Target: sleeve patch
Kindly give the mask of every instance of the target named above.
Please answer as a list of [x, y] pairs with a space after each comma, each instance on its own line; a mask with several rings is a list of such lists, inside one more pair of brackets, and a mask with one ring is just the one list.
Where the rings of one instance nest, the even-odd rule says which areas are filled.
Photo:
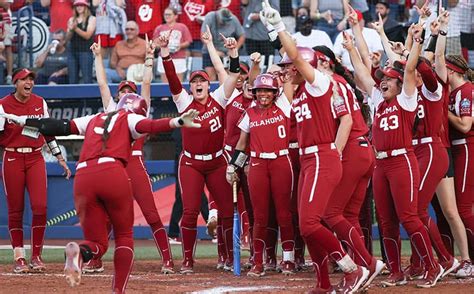
[[470, 116], [471, 114], [471, 106], [472, 102], [467, 98], [462, 99], [459, 106], [460, 110], [460, 116]]

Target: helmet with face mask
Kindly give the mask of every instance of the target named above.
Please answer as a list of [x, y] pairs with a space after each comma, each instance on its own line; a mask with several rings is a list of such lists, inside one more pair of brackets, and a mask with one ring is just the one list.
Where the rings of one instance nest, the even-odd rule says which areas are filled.
[[130, 112], [145, 116], [147, 116], [148, 112], [148, 106], [145, 99], [139, 95], [134, 93], [128, 93], [124, 95], [123, 95], [117, 105], [117, 110], [124, 109], [128, 112]]
[[[318, 66], [317, 65], [317, 59], [315, 55], [315, 51], [313, 49], [306, 47], [297, 46], [298, 53], [303, 59], [309, 63], [314, 67]], [[289, 58], [287, 54], [285, 53], [282, 59], [278, 65], [279, 66], [283, 66], [294, 63], [293, 62], [290, 58]]]
[[269, 73], [265, 73], [257, 76], [255, 82], [254, 80], [254, 85], [252, 88], [252, 93], [254, 97], [255, 98], [256, 98], [256, 94], [258, 89], [269, 89], [274, 91], [275, 97], [278, 92], [279, 88], [277, 77]]

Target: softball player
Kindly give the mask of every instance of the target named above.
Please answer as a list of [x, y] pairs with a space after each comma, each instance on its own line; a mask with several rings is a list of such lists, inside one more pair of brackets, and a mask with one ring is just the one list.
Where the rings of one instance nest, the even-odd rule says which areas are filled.
[[153, 120], [144, 117], [148, 112], [148, 106], [143, 98], [135, 94], [128, 94], [121, 97], [116, 111], [77, 118], [70, 121], [63, 121], [51, 119], [31, 119], [26, 116], [17, 116], [4, 113], [5, 117], [19, 124], [28, 126], [47, 135], [60, 135], [79, 134], [85, 136], [84, 144], [76, 170], [74, 186], [74, 202], [84, 234], [85, 240], [79, 245], [74, 242], [68, 243], [65, 250], [66, 263], [64, 271], [67, 282], [73, 287], [80, 284], [83, 263], [95, 257], [101, 257], [106, 252], [108, 245], [108, 233], [105, 225], [109, 219], [112, 224], [114, 233], [115, 245], [114, 259], [115, 271], [112, 285], [114, 293], [124, 293], [134, 260], [133, 241], [133, 203], [132, 190], [125, 167], [130, 156], [132, 141], [148, 133], [154, 133], [169, 131], [173, 128], [184, 126], [189, 127], [201, 127], [193, 122], [199, 112], [192, 109], [178, 118]]
[[285, 95], [278, 97], [279, 88], [277, 78], [270, 74], [260, 74], [256, 79], [252, 88], [253, 94], [256, 98], [256, 105], [248, 108], [239, 123], [239, 127], [242, 131], [233, 156], [227, 170], [227, 179], [230, 184], [236, 179], [236, 167], [244, 168], [242, 164], [236, 164], [237, 161], [241, 163], [247, 161], [241, 159], [247, 156], [243, 153], [250, 145], [250, 163], [248, 177], [251, 202], [254, 210], [253, 245], [254, 250], [253, 259], [254, 264], [247, 276], [259, 277], [264, 275], [263, 259], [271, 197], [275, 206], [276, 217], [280, 229], [283, 252], [283, 262], [280, 270], [285, 274], [291, 274], [295, 272], [294, 255], [294, 236], [290, 206], [290, 201], [293, 187], [292, 178], [293, 180], [291, 161], [288, 155], [289, 135], [289, 121], [291, 106]]
[[416, 25], [413, 30], [413, 37], [414, 43], [407, 62], [405, 72], [397, 68], [387, 67], [383, 70], [377, 70], [376, 77], [380, 82], [379, 90], [375, 88], [375, 81], [371, 78], [367, 78], [371, 74], [354, 49], [349, 51], [352, 63], [359, 78], [361, 88], [370, 94], [376, 111], [372, 129], [373, 143], [377, 151], [376, 156], [376, 164], [373, 179], [373, 190], [386, 253], [391, 273], [387, 280], [381, 283], [385, 286], [394, 286], [406, 284], [406, 278], [401, 269], [400, 258], [400, 242], [399, 222], [404, 226], [410, 237], [411, 242], [423, 261], [426, 272], [423, 279], [417, 286], [425, 288], [433, 287], [445, 270], [433, 258], [430, 239], [417, 213], [416, 207], [420, 179], [418, 164], [412, 145], [412, 133], [417, 107], [417, 94], [415, 74], [416, 63], [421, 51], [422, 29], [421, 25]]
[[[25, 273], [31, 270], [35, 272], [41, 272], [45, 270], [45, 266], [42, 260], [41, 255], [43, 246], [47, 212], [47, 177], [44, 159], [41, 153], [42, 147], [46, 141], [53, 155], [57, 157], [59, 163], [65, 171], [67, 180], [71, 173], [62, 155], [55, 138], [50, 136], [43, 137], [39, 132], [25, 127], [21, 127], [8, 120], [0, 119], [0, 144], [4, 149], [2, 170], [4, 186], [8, 209], [8, 227], [10, 239], [14, 254], [14, 263], [13, 272], [18, 273]], [[32, 93], [36, 74], [28, 69], [24, 68], [15, 71], [13, 75], [14, 92], [0, 99], [0, 111], [20, 115], [27, 115], [31, 117], [49, 117], [47, 105], [43, 98]], [[28, 191], [32, 212], [31, 235], [31, 257], [29, 265], [26, 261], [25, 251], [23, 241], [23, 227], [24, 195], [25, 187]]]
[[[126, 169], [131, 181], [134, 199], [136, 200], [146, 220], [150, 226], [155, 243], [163, 261], [161, 272], [165, 274], [169, 274], [174, 273], [174, 265], [167, 235], [154, 201], [153, 192], [149, 177], [144, 164], [143, 151], [143, 147], [145, 143], [146, 137], [142, 137], [133, 142], [131, 153]], [[95, 64], [99, 88], [101, 93], [102, 102], [106, 113], [114, 111], [117, 105], [113, 99], [106, 81], [106, 76], [101, 53], [100, 37], [98, 43], [95, 43], [90, 47], [95, 56]], [[151, 97], [150, 85], [153, 73], [153, 63], [155, 47], [152, 42], [146, 41], [146, 51], [144, 78], [141, 89], [141, 93], [146, 102], [149, 110], [151, 102], [150, 95]], [[137, 93], [137, 87], [134, 82], [127, 81], [123, 81], [119, 84], [117, 99], [128, 93]], [[82, 268], [86, 272], [101, 272], [103, 269], [101, 260], [94, 259]]]
[[266, 2], [262, 4], [264, 8], [261, 14], [263, 21], [268, 23], [274, 27], [286, 52], [298, 71], [297, 75], [293, 78], [293, 82], [300, 85], [292, 102], [292, 106], [297, 122], [298, 141], [300, 150], [301, 173], [298, 193], [299, 197], [299, 218], [301, 235], [305, 241], [314, 264], [317, 278], [317, 285], [313, 291], [332, 291], [327, 270], [327, 260], [328, 255], [335, 260], [344, 272], [343, 291], [351, 292], [356, 291], [368, 279], [368, 270], [356, 264], [346, 253], [332, 232], [321, 224], [321, 220], [325, 211], [329, 198], [336, 187], [342, 175], [342, 166], [340, 160], [340, 152], [335, 142], [340, 140], [341, 132], [337, 125], [337, 117], [340, 116], [340, 125], [346, 125], [347, 111], [343, 103], [334, 105], [333, 90], [330, 86], [331, 82], [328, 76], [313, 67], [323, 62], [317, 59], [313, 50], [302, 49], [298, 50], [289, 34], [285, 31], [285, 27], [278, 12]]
[[175, 73], [174, 66], [169, 55], [168, 42], [168, 36], [160, 36], [158, 40], [165, 70], [169, 83], [171, 92], [179, 113], [192, 109], [199, 110], [201, 114], [197, 119], [204, 127], [198, 130], [183, 130], [182, 134], [183, 140], [183, 152], [179, 160], [179, 177], [183, 201], [183, 217], [181, 223], [181, 234], [183, 242], [183, 251], [184, 259], [180, 272], [184, 274], [193, 273], [194, 255], [194, 250], [196, 242], [196, 227], [200, 201], [200, 196], [205, 183], [216, 202], [222, 221], [222, 228], [227, 251], [227, 264], [230, 268], [233, 262], [232, 243], [233, 209], [231, 188], [225, 181], [226, 159], [223, 155], [224, 123], [224, 110], [228, 100], [235, 89], [235, 85], [239, 75], [239, 62], [235, 39], [226, 37], [225, 42], [231, 58], [229, 78], [216, 91], [209, 93], [210, 80], [206, 72], [199, 70], [192, 73], [190, 77], [191, 91], [192, 95], [188, 94], [183, 88]]
[[[454, 174], [457, 207], [462, 220], [465, 226], [469, 245], [472, 250], [474, 247], [474, 216], [472, 210], [474, 199], [474, 183], [472, 180], [474, 177], [474, 162], [472, 159], [474, 155], [473, 100], [474, 87], [472, 83], [474, 80], [474, 74], [467, 64], [463, 57], [459, 55], [447, 55], [446, 62], [448, 80], [452, 90], [449, 96], [449, 110], [448, 117], [450, 125], [450, 135], [454, 165]], [[472, 274], [472, 266], [470, 260], [463, 260], [461, 266], [467, 272], [459, 273], [460, 277], [464, 275], [468, 276]], [[464, 80], [464, 75], [468, 76], [469, 81]], [[467, 268], [470, 267], [471, 273]]]

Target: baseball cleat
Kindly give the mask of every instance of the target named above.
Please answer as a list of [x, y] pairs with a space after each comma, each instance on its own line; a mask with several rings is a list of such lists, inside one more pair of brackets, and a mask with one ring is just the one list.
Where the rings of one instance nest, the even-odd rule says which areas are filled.
[[21, 257], [22, 258], [19, 258], [14, 261], [14, 265], [13, 272], [18, 274], [21, 273], [27, 273], [29, 272], [29, 268], [28, 266], [25, 258]]
[[161, 273], [164, 274], [173, 274], [175, 273], [174, 268], [174, 264], [172, 260], [169, 260], [165, 261], [161, 269]]
[[93, 258], [83, 265], [82, 269], [82, 273], [86, 273], [90, 274], [95, 273], [100, 273], [104, 271], [104, 268], [101, 259], [95, 259]]
[[366, 289], [367, 288], [368, 288], [377, 275], [378, 276], [385, 267], [385, 263], [382, 262], [384, 261], [372, 259], [374, 260], [373, 261], [371, 265], [370, 265], [368, 269], [369, 271], [369, 275], [367, 281], [364, 283], [362, 288]]
[[460, 264], [458, 260], [455, 258], [451, 256], [450, 260], [449, 260], [445, 262], [439, 262], [439, 264], [443, 267], [444, 271], [443, 275], [440, 277], [442, 278], [446, 276], [458, 268]]
[[279, 266], [279, 272], [280, 272], [285, 275], [288, 276], [295, 274], [296, 270], [296, 266], [294, 262], [290, 261], [282, 261]]
[[207, 225], [207, 233], [209, 236], [214, 238], [217, 234], [216, 232], [217, 226], [217, 211], [216, 209], [212, 209], [209, 211], [209, 215]]
[[44, 272], [46, 268], [40, 256], [33, 256], [31, 258], [29, 266], [32, 271], [35, 272]]
[[252, 277], [261, 277], [265, 275], [265, 271], [263, 265], [261, 264], [255, 264], [252, 268], [247, 274], [247, 276]]
[[233, 272], [233, 261], [226, 261], [223, 268], [225, 272], [226, 271]]
[[411, 281], [414, 280], [418, 280], [423, 279], [423, 278], [425, 274], [425, 270], [422, 266], [418, 267], [411, 264], [405, 268], [403, 272], [407, 279]]
[[180, 274], [190, 274], [194, 273], [193, 266], [193, 260], [183, 260], [183, 262], [180, 270]]
[[264, 266], [264, 270], [267, 271], [277, 271], [277, 267], [276, 256], [271, 256], [273, 257], [268, 257], [266, 258], [266, 262]]
[[381, 284], [382, 287], [391, 287], [403, 285], [407, 284], [407, 280], [405, 275], [401, 272], [396, 272], [398, 273], [391, 273], [386, 280], [382, 281]]
[[65, 252], [65, 259], [66, 257], [64, 272], [65, 277], [68, 284], [73, 287], [80, 285], [81, 280], [82, 268], [81, 270], [82, 264], [82, 257], [80, 251], [79, 245], [75, 242], [71, 242], [66, 245]]
[[456, 278], [468, 278], [472, 276], [473, 274], [473, 266], [470, 260], [463, 260], [457, 270], [456, 275], [455, 273]]
[[343, 282], [341, 285], [341, 292], [350, 294], [352, 293], [356, 293], [363, 284], [367, 279], [369, 275], [369, 272], [365, 267], [357, 266], [357, 269], [349, 273], [345, 273], [344, 275]]
[[439, 264], [437, 264], [437, 266], [427, 271], [425, 276], [421, 283], [417, 284], [417, 287], [424, 288], [430, 288], [435, 286], [437, 282], [441, 277], [443, 275], [444, 271], [443, 267]]

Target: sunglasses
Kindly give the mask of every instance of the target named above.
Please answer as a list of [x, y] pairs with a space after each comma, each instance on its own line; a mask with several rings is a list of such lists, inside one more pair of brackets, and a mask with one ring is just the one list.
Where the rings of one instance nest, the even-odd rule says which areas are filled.
[[134, 28], [125, 28], [125, 31], [133, 31], [137, 29]]

